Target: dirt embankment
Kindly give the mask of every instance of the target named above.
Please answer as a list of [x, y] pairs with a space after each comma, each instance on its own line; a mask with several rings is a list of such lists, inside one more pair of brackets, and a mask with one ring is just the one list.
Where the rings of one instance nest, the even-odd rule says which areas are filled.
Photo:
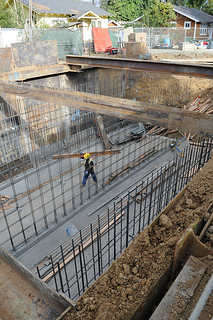
[[195, 60], [203, 62], [209, 60], [213, 61], [213, 51], [211, 50], [206, 50], [186, 51], [181, 51], [183, 52], [173, 50], [169, 52], [166, 50], [162, 53], [158, 53], [156, 49], [156, 54], [153, 49], [151, 53], [151, 60], [155, 61], [170, 60], [179, 60], [181, 61], [188, 60], [188, 62]]
[[[89, 319], [103, 320], [118, 319], [122, 320], [130, 318], [141, 304], [146, 300], [148, 295], [157, 282], [164, 271], [170, 266], [174, 256], [175, 245], [182, 235], [185, 230], [196, 221], [198, 217], [202, 218], [205, 212], [213, 200], [213, 157], [198, 173], [191, 181], [185, 190], [183, 195], [173, 209], [169, 211], [167, 215], [162, 215], [158, 222], [154, 227], [150, 226], [136, 238], [133, 242], [117, 260], [112, 265], [84, 294], [77, 303], [75, 310], [69, 312], [64, 319], [68, 320], [73, 319]], [[212, 246], [211, 242], [207, 245]], [[205, 219], [209, 218], [206, 215]]]
[[[136, 100], [159, 104], [164, 104], [172, 106], [181, 106], [186, 101], [192, 101], [197, 98], [197, 96], [201, 95], [201, 99], [206, 100], [209, 96], [213, 102], [213, 79], [209, 79], [200, 77], [193, 77], [151, 72], [140, 72], [136, 77], [137, 81], [133, 84], [131, 82], [129, 90], [127, 90], [127, 98], [131, 99], [136, 98]], [[168, 53], [165, 49], [164, 53], [151, 54], [151, 60], [156, 61], [168, 60], [180, 63], [188, 63], [201, 64], [206, 61], [213, 60], [213, 52], [209, 53], [205, 52], [181, 52], [175, 53], [175, 51]], [[132, 73], [130, 78], [134, 79], [136, 72]]]

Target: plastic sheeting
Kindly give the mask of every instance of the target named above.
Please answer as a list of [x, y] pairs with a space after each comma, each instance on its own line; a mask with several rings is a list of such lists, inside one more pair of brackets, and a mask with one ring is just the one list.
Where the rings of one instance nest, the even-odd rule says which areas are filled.
[[112, 31], [113, 30], [109, 30], [110, 37], [112, 42], [112, 44], [114, 48], [118, 48], [118, 37], [117, 33]]
[[40, 40], [40, 41], [47, 40], [55, 40], [57, 41], [58, 55], [59, 60], [62, 60], [66, 58], [66, 55], [71, 55], [75, 54], [78, 55], [82, 55], [83, 53], [82, 38], [82, 34], [81, 29], [76, 30], [74, 31], [65, 29], [61, 30], [48, 30], [45, 34]]
[[93, 27], [92, 29], [94, 44], [94, 48], [95, 52], [101, 52], [105, 51], [105, 49], [113, 47], [109, 32], [107, 28], [101, 28]]

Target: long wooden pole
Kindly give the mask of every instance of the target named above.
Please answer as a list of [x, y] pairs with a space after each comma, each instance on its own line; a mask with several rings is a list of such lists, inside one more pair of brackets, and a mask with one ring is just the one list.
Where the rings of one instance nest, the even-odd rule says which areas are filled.
[[[57, 159], [74, 158], [84, 158], [84, 156], [86, 152], [82, 153], [74, 153], [64, 154], [60, 154], [52, 155], [52, 158], [56, 160]], [[114, 154], [118, 154], [122, 152], [118, 149], [111, 149], [113, 150], [108, 150], [92, 152], [88, 151], [92, 157], [93, 156], [96, 155], [96, 156], [107, 155]]]

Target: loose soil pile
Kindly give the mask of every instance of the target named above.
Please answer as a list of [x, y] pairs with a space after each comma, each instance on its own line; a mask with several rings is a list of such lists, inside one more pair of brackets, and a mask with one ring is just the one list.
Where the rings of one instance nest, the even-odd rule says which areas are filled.
[[[126, 98], [135, 99], [139, 101], [142, 101], [159, 104], [164, 104], [176, 107], [180, 107], [186, 101], [192, 101], [200, 94], [202, 100], [213, 97], [213, 79], [208, 79], [200, 77], [194, 77], [164, 74], [163, 73], [145, 72], [135, 73], [137, 72], [131, 72], [130, 78], [135, 80], [134, 84], [131, 83], [129, 89], [126, 93]], [[213, 62], [213, 53], [201, 52], [192, 52], [174, 53], [167, 53], [165, 49], [165, 53], [159, 54], [151, 54], [151, 60], [157, 61], [164, 59], [172, 60], [177, 59], [177, 63], [183, 61], [186, 63], [191, 61], [197, 64], [194, 60], [199, 59], [199, 65], [203, 59], [203, 61], [211, 59]]]
[[[142, 77], [135, 86], [135, 90], [131, 90], [133, 94], [133, 98], [137, 98], [138, 101], [156, 102], [154, 103], [158, 104], [165, 104], [171, 106], [178, 107], [186, 101], [191, 101], [195, 99], [198, 95], [202, 96], [202, 99], [206, 99], [213, 96], [213, 80], [211, 79], [199, 78], [174, 75], [156, 74], [158, 73], [145, 72]], [[137, 95], [139, 91], [141, 94]]]

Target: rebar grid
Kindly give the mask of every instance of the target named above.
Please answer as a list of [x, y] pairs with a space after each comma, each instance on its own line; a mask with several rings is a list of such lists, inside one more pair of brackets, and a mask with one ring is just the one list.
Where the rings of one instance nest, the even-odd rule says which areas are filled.
[[[70, 152], [95, 151], [101, 151], [103, 147], [95, 120], [96, 114], [71, 110], [69, 114], [65, 107], [60, 109], [56, 106], [50, 106], [46, 105], [24, 106], [17, 116], [18, 127], [11, 121], [15, 116], [11, 113], [9, 118], [1, 120], [2, 128], [7, 123], [15, 129], [6, 135], [3, 140], [8, 145], [2, 144], [1, 150], [4, 161], [1, 167], [1, 176], [0, 195], [5, 194], [11, 198], [0, 205], [2, 214], [0, 222], [1, 244], [9, 251], [17, 250], [30, 241], [36, 241], [35, 237], [43, 233], [61, 220], [64, 216], [72, 214], [74, 210], [111, 183], [111, 176], [119, 173], [120, 179], [123, 174], [119, 170], [133, 162], [133, 167], [137, 165], [134, 161], [151, 150], [157, 152], [169, 145], [169, 139], [156, 136], [149, 136], [137, 143], [131, 136], [131, 130], [139, 125], [138, 124], [104, 116], [103, 119], [106, 130], [114, 147], [121, 141], [121, 155], [100, 156], [94, 159], [96, 163], [96, 172], [99, 182], [99, 186], [91, 185], [90, 179], [85, 189], [80, 189], [80, 185], [83, 175], [83, 161], [79, 159], [52, 160], [52, 155]], [[12, 140], [17, 142], [19, 153], [13, 152]], [[37, 125], [40, 120], [43, 124], [47, 122], [47, 126]], [[69, 117], [69, 121], [65, 120], [64, 112]], [[26, 117], [27, 121], [23, 123], [22, 117]]]
[[115, 201], [112, 207], [102, 214], [89, 225], [85, 227], [53, 251], [36, 265], [37, 275], [45, 281], [57, 291], [64, 293], [72, 299], [75, 300], [108, 268], [129, 245], [135, 237], [151, 223], [154, 219], [187, 184], [204, 164], [209, 160], [212, 148], [212, 141], [206, 141], [200, 138], [198, 139], [196, 147], [187, 147], [184, 151], [184, 158], [177, 157], [161, 168], [156, 172], [151, 174], [148, 179], [139, 182], [124, 194], [118, 195], [119, 200]]
[[[2, 138], [0, 142], [0, 183], [0, 194], [10, 196], [10, 200], [1, 203], [0, 229], [1, 235], [1, 244], [9, 251], [15, 251], [30, 241], [36, 241], [35, 237], [43, 233], [66, 216], [72, 214], [74, 210], [110, 184], [113, 176], [117, 179], [123, 177], [125, 172], [130, 172], [131, 167], [140, 166], [140, 159], [141, 155], [151, 156], [167, 147], [170, 143], [169, 139], [158, 136], [148, 136], [142, 140], [132, 139], [131, 132], [138, 124], [103, 115], [103, 119], [106, 132], [113, 147], [118, 147], [122, 150], [120, 155], [102, 156], [95, 158], [96, 165], [95, 169], [98, 177], [99, 185], [92, 186], [89, 179], [85, 190], [79, 188], [83, 174], [83, 161], [76, 159], [52, 161], [52, 155], [71, 152], [94, 151], [103, 150], [103, 145], [100, 139], [100, 134], [96, 120], [96, 114], [62, 106], [52, 105], [35, 101], [19, 98], [15, 104], [0, 103], [0, 130]], [[125, 96], [125, 83], [123, 77], [117, 77], [107, 83], [99, 80], [93, 88], [87, 83], [75, 87], [76, 90], [98, 93], [114, 96]], [[129, 79], [127, 83], [132, 84], [133, 79]], [[127, 166], [129, 166], [126, 171], [122, 173]]]

